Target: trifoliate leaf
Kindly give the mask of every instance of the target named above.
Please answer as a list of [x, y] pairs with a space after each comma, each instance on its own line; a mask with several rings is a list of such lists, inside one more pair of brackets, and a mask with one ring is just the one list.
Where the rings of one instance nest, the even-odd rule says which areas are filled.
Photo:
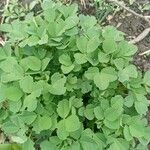
[[110, 67], [105, 67], [107, 68], [102, 69], [100, 73], [95, 75], [94, 80], [94, 82], [99, 89], [101, 90], [105, 90], [109, 85], [109, 83], [114, 81], [117, 80], [117, 76], [114, 68]]
[[130, 65], [126, 67], [122, 70], [121, 69], [118, 73], [120, 83], [121, 82], [129, 81], [130, 78], [137, 78], [138, 74], [136, 67], [134, 65]]

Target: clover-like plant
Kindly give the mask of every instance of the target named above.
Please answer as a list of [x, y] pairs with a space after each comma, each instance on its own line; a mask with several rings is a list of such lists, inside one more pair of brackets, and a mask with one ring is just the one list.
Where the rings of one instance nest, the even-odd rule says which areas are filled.
[[66, 6], [61, 4], [46, 0], [41, 4], [42, 12], [35, 16], [27, 15], [24, 21], [15, 20], [10, 24], [4, 24], [0, 26], [0, 30], [6, 33], [7, 41], [4, 47], [0, 47], [0, 124], [1, 130], [8, 138], [11, 142], [15, 142], [22, 147], [22, 150], [32, 150], [36, 149], [47, 150], [124, 150], [146, 150], [147, 145], [150, 140], [150, 128], [145, 117], [148, 110], [149, 102], [145, 96], [150, 90], [150, 70], [143, 76], [141, 72], [131, 63], [133, 56], [137, 51], [137, 47], [127, 42], [124, 38], [124, 33], [118, 31], [112, 26], [101, 27], [93, 16], [78, 15], [78, 10], [77, 5]]

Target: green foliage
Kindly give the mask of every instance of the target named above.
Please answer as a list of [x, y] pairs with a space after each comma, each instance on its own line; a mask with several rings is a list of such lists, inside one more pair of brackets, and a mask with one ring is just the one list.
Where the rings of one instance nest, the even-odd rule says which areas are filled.
[[6, 33], [8, 41], [6, 45], [0, 48], [0, 123], [1, 129], [12, 141], [21, 145], [23, 150], [31, 150], [40, 146], [42, 150], [102, 150], [106, 149], [111, 150], [131, 150], [146, 149], [147, 144], [150, 140], [150, 129], [144, 116], [148, 110], [149, 102], [145, 96], [150, 90], [150, 72], [145, 72], [144, 78], [132, 63], [131, 65], [132, 57], [137, 50], [136, 46], [133, 45], [124, 40], [124, 34], [111, 26], [100, 27], [95, 17], [91, 16], [77, 15], [77, 5], [66, 6], [61, 4], [45, 0], [42, 4], [42, 11], [39, 15], [32, 16], [21, 21], [16, 19], [10, 24], [4, 24], [0, 26], [0, 30]]

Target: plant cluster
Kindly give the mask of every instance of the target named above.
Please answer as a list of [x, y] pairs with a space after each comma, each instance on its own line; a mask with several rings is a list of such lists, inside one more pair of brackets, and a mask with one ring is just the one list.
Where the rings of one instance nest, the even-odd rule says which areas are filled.
[[4, 134], [9, 138], [11, 142], [15, 142], [22, 147], [22, 150], [32, 150], [40, 148], [42, 150], [132, 150], [146, 150], [147, 145], [150, 140], [150, 128], [145, 117], [148, 110], [149, 102], [145, 96], [150, 90], [150, 71], [146, 72], [142, 77], [142, 73], [131, 63], [133, 55], [137, 52], [137, 47], [127, 42], [124, 38], [124, 33], [118, 31], [112, 26], [101, 27], [97, 23], [96, 17], [90, 16], [78, 15], [78, 9], [77, 5], [65, 6], [60, 3], [56, 3], [46, 0], [41, 4], [42, 12], [37, 16], [27, 15], [23, 21], [15, 20], [10, 24], [4, 24], [0, 26], [1, 31], [6, 32], [7, 42], [5, 46], [0, 48], [0, 127]]

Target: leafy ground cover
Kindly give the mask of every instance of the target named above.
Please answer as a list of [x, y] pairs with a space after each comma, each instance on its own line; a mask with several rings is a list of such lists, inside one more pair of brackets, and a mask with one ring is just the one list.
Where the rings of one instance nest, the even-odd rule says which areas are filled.
[[7, 38], [6, 44], [0, 48], [0, 106], [1, 116], [0, 118], [1, 130], [5, 135], [8, 141], [17, 144], [7, 145], [1, 145], [3, 149], [15, 149], [32, 150], [36, 149], [47, 150], [51, 147], [52, 150], [86, 150], [91, 149], [96, 150], [146, 150], [150, 139], [150, 128], [145, 117], [148, 110], [149, 102], [146, 97], [150, 90], [150, 70], [143, 74], [132, 64], [133, 56], [137, 51], [137, 47], [125, 40], [124, 33], [109, 25], [104, 27], [100, 26], [97, 19], [93, 16], [78, 15], [78, 6], [75, 4], [68, 6], [46, 0], [41, 4], [42, 12], [35, 16], [31, 13], [27, 14], [23, 20], [14, 20], [10, 23], [5, 23], [0, 26], [0, 30], [4, 32]]

